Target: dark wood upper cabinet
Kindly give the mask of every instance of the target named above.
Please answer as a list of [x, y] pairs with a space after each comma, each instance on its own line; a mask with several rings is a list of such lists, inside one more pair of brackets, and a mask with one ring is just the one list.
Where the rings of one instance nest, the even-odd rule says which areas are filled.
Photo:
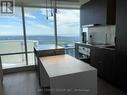
[[81, 25], [97, 24], [106, 25], [115, 25], [116, 23], [116, 0], [92, 0], [87, 3], [83, 5], [82, 5], [80, 9], [81, 9], [80, 15]]
[[120, 1], [122, 0], [117, 0], [116, 13], [117, 17], [116, 15], [116, 47], [118, 51], [122, 53], [127, 55], [127, 41], [126, 43], [127, 39], [127, 0], [124, 0]]

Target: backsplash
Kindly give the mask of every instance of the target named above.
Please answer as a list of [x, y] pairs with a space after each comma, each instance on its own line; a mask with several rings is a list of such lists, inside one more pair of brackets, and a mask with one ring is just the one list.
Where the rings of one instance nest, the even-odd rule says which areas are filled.
[[88, 43], [99, 43], [106, 44], [110, 44], [114, 45], [116, 43], [114, 42], [115, 34], [116, 26], [114, 25], [110, 25], [112, 26], [101, 26], [89, 27], [88, 30]]

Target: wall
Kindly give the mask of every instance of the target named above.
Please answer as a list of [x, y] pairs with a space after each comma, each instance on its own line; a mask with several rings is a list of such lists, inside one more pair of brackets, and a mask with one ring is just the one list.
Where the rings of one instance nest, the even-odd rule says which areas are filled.
[[[101, 26], [89, 27], [88, 30], [88, 43], [96, 43], [109, 44], [113, 44], [114, 46], [115, 42], [114, 43], [115, 34], [116, 26], [115, 25], [112, 25], [108, 26]], [[92, 37], [89, 36], [92, 35]]]

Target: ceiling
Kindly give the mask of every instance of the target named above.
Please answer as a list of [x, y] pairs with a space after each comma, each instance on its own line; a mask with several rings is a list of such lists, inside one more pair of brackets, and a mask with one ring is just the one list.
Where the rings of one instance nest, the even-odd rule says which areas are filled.
[[[86, 3], [90, 1], [91, 0], [57, 0], [57, 7], [60, 8], [74, 8], [75, 9], [80, 8], [81, 5]], [[46, 7], [46, 0], [15, 0], [16, 4], [15, 2], [16, 6], [20, 6], [22, 2], [24, 6], [29, 7]], [[51, 5], [51, 0], [47, 0], [48, 4], [48, 7], [52, 6]]]

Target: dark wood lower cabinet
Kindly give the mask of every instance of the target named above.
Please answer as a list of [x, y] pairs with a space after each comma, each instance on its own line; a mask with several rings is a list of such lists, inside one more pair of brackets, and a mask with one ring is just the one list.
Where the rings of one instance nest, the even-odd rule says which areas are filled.
[[122, 54], [122, 53], [115, 50], [103, 49], [105, 48], [92, 47], [91, 50], [91, 54], [90, 59], [91, 57], [91, 63], [90, 63], [93, 67], [97, 68], [98, 72], [98, 76], [99, 76], [111, 83], [115, 85], [123, 90], [127, 91], [127, 56], [126, 54]]
[[3, 79], [3, 74], [2, 67], [1, 56], [0, 57], [0, 85], [2, 83]]
[[115, 50], [111, 50], [105, 49], [104, 52], [104, 78], [112, 83], [115, 83], [115, 73], [116, 59], [116, 51]]
[[91, 57], [90, 55], [91, 59], [91, 65], [96, 68], [97, 68], [98, 71], [98, 75], [103, 78], [107, 80], [108, 81], [112, 82], [113, 84], [114, 80], [115, 72], [114, 71], [114, 67], [116, 63], [115, 60], [116, 59], [115, 56], [115, 50], [113, 50], [102, 48], [95, 47], [91, 48]]
[[104, 74], [104, 70], [103, 72], [104, 68], [104, 64], [103, 66], [104, 62], [104, 57], [103, 50], [99, 48], [94, 47], [92, 48], [91, 49], [91, 55], [90, 53], [91, 57], [90, 55], [91, 63], [90, 63], [93, 67], [97, 68], [98, 74], [99, 76], [103, 76]]
[[76, 58], [80, 59], [79, 58], [80, 54], [81, 55], [78, 50], [79, 50], [78, 47], [79, 46], [81, 45], [88, 48], [89, 46], [90, 50], [90, 62], [89, 64], [94, 67], [97, 68], [98, 76], [102, 78], [115, 85], [123, 90], [127, 91], [127, 54], [125, 53], [123, 54], [122, 52], [118, 51], [114, 48], [102, 48], [98, 46], [98, 47], [93, 45], [90, 46], [83, 44], [84, 45], [80, 44], [76, 44], [75, 53], [76, 51]]
[[116, 0], [116, 47], [118, 52], [117, 53], [117, 58], [116, 73], [116, 81], [118, 86], [126, 91], [127, 91], [127, 41], [126, 43], [127, 39], [127, 0]]
[[127, 91], [127, 55], [125, 54], [119, 53], [118, 51], [117, 56], [117, 60], [116, 58], [117, 62], [116, 68], [115, 72], [116, 71], [115, 75], [116, 73], [116, 77], [115, 80], [118, 86], [126, 91]]

